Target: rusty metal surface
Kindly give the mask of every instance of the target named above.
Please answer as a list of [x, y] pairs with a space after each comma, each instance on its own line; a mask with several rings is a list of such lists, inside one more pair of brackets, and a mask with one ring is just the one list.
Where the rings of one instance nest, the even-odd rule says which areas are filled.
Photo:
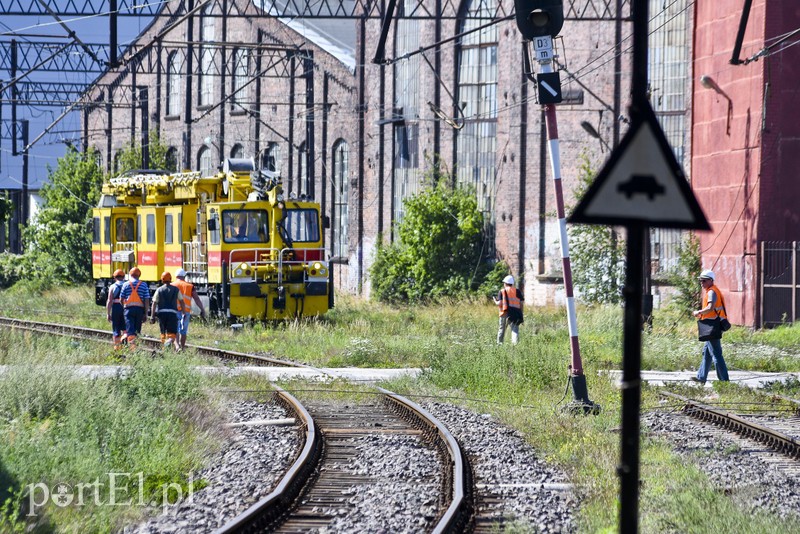
[[708, 406], [683, 396], [668, 392], [660, 392], [662, 396], [684, 403], [683, 413], [698, 419], [720, 426], [745, 437], [760, 442], [774, 450], [796, 460], [800, 460], [800, 441], [785, 433], [750, 420], [728, 411]]
[[[110, 331], [54, 323], [40, 322], [4, 317], [0, 317], [0, 325], [15, 329], [54, 335], [58, 335], [89, 340], [102, 343], [112, 344]], [[187, 348], [195, 349], [199, 355], [255, 365], [308, 368], [313, 370], [313, 367], [302, 364], [265, 356], [225, 350], [211, 347], [187, 344]], [[157, 351], [161, 349], [161, 340], [145, 336], [137, 336], [137, 346], [141, 349], [152, 351]]]

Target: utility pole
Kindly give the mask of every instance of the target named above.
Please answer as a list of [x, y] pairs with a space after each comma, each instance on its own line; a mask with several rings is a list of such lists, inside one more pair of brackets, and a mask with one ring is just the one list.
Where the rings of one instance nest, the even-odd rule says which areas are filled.
[[528, 65], [527, 43], [525, 48], [526, 68], [529, 79], [536, 82], [539, 93], [539, 102], [543, 105], [556, 200], [563, 271], [570, 338], [571, 360], [569, 377], [572, 385], [573, 399], [569, 407], [571, 411], [596, 414], [600, 412], [600, 406], [589, 399], [586, 378], [583, 371], [578, 334], [577, 319], [566, 225], [566, 219], [561, 176], [560, 150], [556, 109], [555, 105], [562, 100], [560, 82], [558, 73], [553, 71], [553, 39], [563, 27], [564, 20], [562, 0], [515, 0], [516, 18], [519, 29], [523, 36], [534, 43], [535, 59], [540, 65], [540, 73], [535, 77], [531, 74]]

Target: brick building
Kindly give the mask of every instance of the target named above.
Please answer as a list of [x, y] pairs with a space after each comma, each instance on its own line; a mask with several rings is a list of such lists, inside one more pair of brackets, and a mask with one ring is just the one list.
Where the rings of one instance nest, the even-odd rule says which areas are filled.
[[[800, 4], [791, 0], [753, 0], [740, 55], [743, 64], [734, 65], [730, 62], [741, 15], [741, 2], [726, 0], [721, 3], [697, 3], [695, 33], [694, 119], [692, 127], [692, 147], [693, 187], [713, 228], [713, 232], [700, 234], [704, 268], [713, 268], [718, 275], [718, 282], [726, 297], [728, 311], [734, 323], [759, 326], [797, 319], [797, 281], [796, 248], [791, 243], [800, 240], [800, 183], [797, 179], [800, 165], [800, 47], [791, 46], [797, 38], [778, 45], [756, 61], [749, 61], [757, 54], [800, 26]], [[762, 287], [762, 276], [766, 281], [783, 287]]]
[[[425, 11], [427, 3], [402, 0], [387, 37], [384, 64], [373, 64], [382, 24], [380, 17], [343, 16], [339, 19], [273, 18], [244, 0], [213, 3], [188, 18], [182, 11], [155, 20], [130, 47], [134, 57], [125, 67], [101, 76], [92, 90], [97, 106], [85, 112], [85, 144], [98, 148], [109, 170], [114, 168], [114, 157], [129, 141], [141, 139], [143, 129], [157, 128], [176, 166], [210, 172], [224, 156], [255, 157], [257, 164], [280, 171], [288, 191], [313, 195], [333, 222], [325, 236], [329, 257], [335, 258], [338, 290], [369, 295], [368, 272], [378, 238], [392, 239], [392, 224], [403, 216], [402, 201], [420, 190], [434, 161], [456, 182], [474, 186], [489, 232], [485, 249], [508, 262], [515, 275], [524, 277], [527, 303], [559, 302], [563, 294], [552, 174], [547, 156], [543, 114], [536, 100], [536, 86], [527, 78], [522, 40], [512, 16], [514, 3], [508, 0], [465, 0]], [[615, 16], [613, 1], [565, 2], [566, 23], [556, 44], [566, 102], [558, 107], [563, 177], [567, 206], [574, 204], [573, 190], [584, 155], [596, 170], [624, 131], [630, 76], [628, 2], [623, 2], [622, 18]], [[665, 4], [651, 0], [651, 85], [654, 107], [681, 162], [689, 149], [692, 4], [686, 0]], [[653, 275], [674, 267], [676, 233], [653, 231]], [[224, 8], [245, 16], [221, 17]], [[352, 0], [341, 5], [354, 9]]]

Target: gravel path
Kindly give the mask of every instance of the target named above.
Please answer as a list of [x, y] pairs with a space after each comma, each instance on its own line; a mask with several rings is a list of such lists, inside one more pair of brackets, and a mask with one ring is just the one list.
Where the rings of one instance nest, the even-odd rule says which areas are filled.
[[[208, 485], [180, 503], [170, 507], [163, 513], [141, 524], [124, 528], [125, 533], [145, 534], [156, 533], [191, 533], [210, 532], [224, 524], [269, 493], [283, 474], [288, 470], [302, 444], [301, 437], [297, 427], [277, 426], [234, 427], [228, 430], [231, 438], [217, 456], [210, 462], [208, 467], [195, 474], [195, 480], [205, 480]], [[229, 405], [230, 421], [235, 422], [292, 417], [284, 408], [276, 405], [267, 405], [255, 402], [237, 401]]]
[[540, 460], [521, 434], [500, 424], [487, 414], [481, 415], [456, 406], [432, 402], [421, 404], [441, 421], [456, 437], [470, 460], [477, 491], [476, 505], [479, 521], [487, 529], [492, 527], [487, 523], [494, 523], [501, 532], [504, 524], [512, 523], [522, 531], [543, 532], [575, 532], [572, 511], [577, 504], [566, 476], [556, 468]]
[[678, 454], [694, 462], [699, 469], [708, 475], [713, 484], [730, 495], [740, 506], [749, 511], [767, 511], [782, 517], [800, 517], [800, 478], [798, 474], [798, 464], [782, 455], [770, 452], [761, 444], [738, 436], [679, 413], [667, 412], [653, 412], [642, 415], [642, 425], [649, 428], [654, 435], [665, 438], [672, 443]]

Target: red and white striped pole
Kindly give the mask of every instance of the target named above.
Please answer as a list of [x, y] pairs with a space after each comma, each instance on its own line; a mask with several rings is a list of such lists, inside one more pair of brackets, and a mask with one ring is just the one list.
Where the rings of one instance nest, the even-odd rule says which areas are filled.
[[[550, 156], [557, 207], [557, 214], [559, 226], [559, 236], [565, 289], [571, 352], [570, 379], [572, 383], [573, 393], [573, 401], [571, 408], [595, 413], [599, 412], [600, 406], [589, 400], [585, 376], [583, 370], [578, 333], [577, 318], [572, 276], [563, 192], [561, 176], [561, 167], [556, 108], [554, 104], [544, 105], [548, 143], [548, 151]], [[552, 38], [536, 38], [534, 42], [537, 60], [540, 64], [540, 72], [544, 74], [553, 72], [552, 65]]]

